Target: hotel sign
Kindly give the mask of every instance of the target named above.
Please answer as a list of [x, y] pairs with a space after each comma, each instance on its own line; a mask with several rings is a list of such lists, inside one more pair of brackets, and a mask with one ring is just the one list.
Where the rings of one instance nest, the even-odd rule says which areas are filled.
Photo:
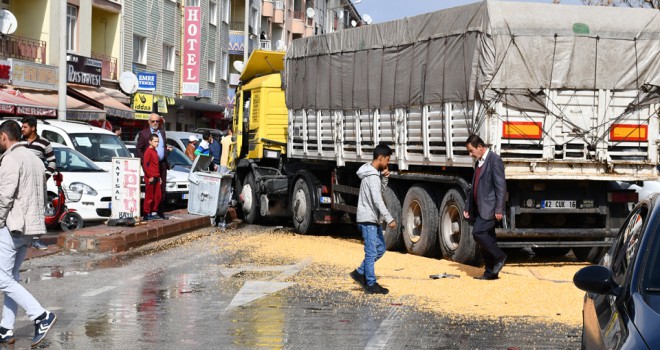
[[199, 92], [200, 53], [201, 29], [201, 8], [198, 6], [186, 6], [184, 14], [185, 18], [184, 33], [184, 40], [183, 61], [184, 65], [182, 73], [182, 95], [197, 96]]

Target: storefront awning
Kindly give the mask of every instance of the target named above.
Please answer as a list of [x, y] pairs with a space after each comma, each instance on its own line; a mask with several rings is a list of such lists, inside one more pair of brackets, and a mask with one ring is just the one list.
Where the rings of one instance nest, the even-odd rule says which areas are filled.
[[130, 105], [130, 97], [124, 94], [118, 90], [101, 86], [101, 88], [100, 88], [103, 92], [107, 94], [121, 103], [125, 105]]
[[69, 95], [98, 108], [102, 108], [106, 112], [107, 116], [117, 117], [127, 119], [135, 119], [135, 112], [127, 106], [118, 101], [104, 92], [100, 88], [68, 84], [67, 91]]
[[[82, 120], [101, 120], [105, 119], [105, 111], [94, 107], [70, 96], [67, 96], [66, 101], [67, 119]], [[57, 108], [59, 103], [58, 94], [56, 91], [44, 90], [31, 90], [23, 89], [19, 91], [28, 99], [35, 102], [39, 102], [50, 107]]]
[[18, 90], [5, 90], [0, 91], [0, 112], [6, 114], [11, 114], [25, 116], [56, 117], [58, 113], [56, 109], [28, 99]]
[[174, 98], [175, 102], [174, 107], [176, 109], [192, 110], [196, 111], [211, 112], [217, 112], [224, 113], [225, 109], [225, 106], [209, 103], [205, 103], [187, 99]]

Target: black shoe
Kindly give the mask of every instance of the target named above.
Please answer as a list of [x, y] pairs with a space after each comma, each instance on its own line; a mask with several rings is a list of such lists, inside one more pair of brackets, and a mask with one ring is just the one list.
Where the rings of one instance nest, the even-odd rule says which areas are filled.
[[3, 327], [0, 327], [0, 343], [5, 344], [13, 344], [15, 343], [15, 339], [14, 335], [13, 330], [7, 329]]
[[388, 294], [389, 292], [389, 290], [388, 289], [381, 286], [377, 283], [372, 284], [374, 285], [368, 286], [365, 289], [365, 290], [367, 294]]
[[496, 276], [497, 276], [502, 269], [506, 260], [507, 256], [505, 255], [504, 257], [496, 262], [495, 263], [493, 267], [492, 274]]
[[145, 221], [149, 221], [151, 220], [150, 216], [152, 215], [148, 214], [146, 215], [144, 215], [142, 219], [142, 221], [147, 222]]
[[36, 248], [40, 250], [46, 250], [48, 249], [46, 244], [44, 244], [41, 240], [37, 239], [36, 239], [32, 241], [32, 247]]
[[169, 220], [169, 217], [161, 213], [159, 213], [155, 216], [159, 219], [162, 220]]
[[360, 274], [356, 269], [350, 273], [351, 278], [357, 283], [364, 289], [366, 290], [367, 288], [366, 278], [364, 274]]
[[483, 280], [495, 280], [499, 278], [498, 275], [485, 272], [482, 276], [477, 276], [473, 277], [474, 279]]

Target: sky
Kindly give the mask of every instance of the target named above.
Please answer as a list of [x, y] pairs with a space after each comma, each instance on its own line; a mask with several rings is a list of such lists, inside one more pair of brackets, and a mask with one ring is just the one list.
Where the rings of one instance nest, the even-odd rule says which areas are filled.
[[[373, 23], [378, 23], [434, 11], [457, 6], [478, 2], [480, 0], [362, 0], [361, 3], [355, 5], [361, 15], [368, 14], [373, 19]], [[581, 0], [561, 0], [561, 4], [581, 4]], [[529, 2], [551, 3], [551, 0], [525, 0]], [[352, 1], [357, 3], [357, 0]]]

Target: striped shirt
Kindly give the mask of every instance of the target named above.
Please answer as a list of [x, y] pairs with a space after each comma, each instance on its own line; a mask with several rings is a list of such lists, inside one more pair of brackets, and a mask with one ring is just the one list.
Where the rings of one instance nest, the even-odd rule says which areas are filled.
[[52, 176], [56, 169], [56, 159], [53, 150], [49, 141], [37, 135], [36, 139], [30, 142], [24, 138], [20, 143], [40, 158], [41, 160], [46, 162], [46, 174], [48, 177]]

